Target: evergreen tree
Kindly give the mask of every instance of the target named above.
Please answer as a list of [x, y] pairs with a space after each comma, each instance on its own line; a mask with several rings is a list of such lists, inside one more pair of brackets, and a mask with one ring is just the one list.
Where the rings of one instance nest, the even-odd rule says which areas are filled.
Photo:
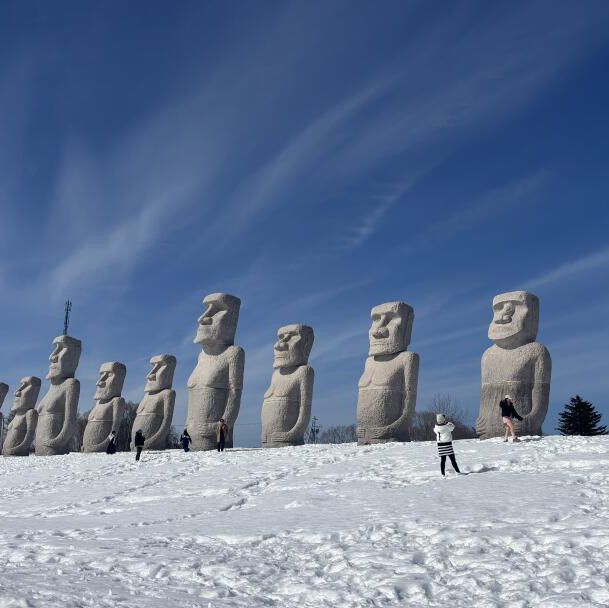
[[590, 436], [603, 435], [607, 434], [607, 430], [606, 426], [599, 426], [601, 416], [590, 402], [583, 400], [578, 394], [575, 397], [571, 398], [570, 403], [565, 405], [563, 412], [559, 416], [559, 425], [557, 429], [562, 435], [573, 435]]

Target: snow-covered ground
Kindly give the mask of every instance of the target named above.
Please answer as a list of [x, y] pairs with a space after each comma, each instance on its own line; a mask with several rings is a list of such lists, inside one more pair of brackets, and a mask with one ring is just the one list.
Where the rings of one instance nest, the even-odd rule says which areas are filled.
[[434, 443], [395, 444], [358, 448], [354, 444], [263, 450], [236, 450], [223, 453], [146, 452], [138, 465], [132, 454], [13, 458], [0, 459], [0, 607], [95, 607], [316, 607], [456, 606], [479, 607], [572, 606], [609, 606], [609, 437], [579, 438], [545, 437], [514, 444], [472, 440], [455, 442], [458, 461], [470, 475], [440, 479]]

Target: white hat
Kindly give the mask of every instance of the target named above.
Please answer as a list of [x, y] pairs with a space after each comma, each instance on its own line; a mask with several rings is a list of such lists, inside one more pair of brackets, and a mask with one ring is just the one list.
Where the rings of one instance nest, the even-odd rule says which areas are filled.
[[445, 415], [440, 413], [436, 415], [436, 420], [437, 424], [443, 424], [446, 422], [446, 418]]
[[511, 396], [508, 394], [506, 394], [505, 397], [505, 399], [511, 399]]

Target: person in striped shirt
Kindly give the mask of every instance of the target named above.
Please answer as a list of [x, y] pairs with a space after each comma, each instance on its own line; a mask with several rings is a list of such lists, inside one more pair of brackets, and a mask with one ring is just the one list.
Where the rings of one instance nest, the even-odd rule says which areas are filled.
[[457, 474], [461, 474], [458, 466], [456, 460], [452, 444], [452, 433], [455, 427], [453, 423], [447, 420], [444, 414], [436, 414], [436, 423], [434, 430], [436, 437], [438, 451], [441, 461], [440, 465], [442, 477], [445, 477], [446, 458], [449, 457], [453, 468]]

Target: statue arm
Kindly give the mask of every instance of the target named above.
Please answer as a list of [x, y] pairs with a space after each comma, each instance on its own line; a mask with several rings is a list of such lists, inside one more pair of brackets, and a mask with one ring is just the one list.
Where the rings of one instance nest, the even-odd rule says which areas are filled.
[[309, 424], [310, 420], [312, 403], [314, 380], [314, 369], [306, 365], [300, 384], [300, 404], [298, 417], [294, 427], [285, 433], [281, 433], [273, 434], [273, 437], [288, 443], [292, 443], [301, 440]]
[[532, 391], [532, 403], [531, 412], [525, 418], [532, 418], [539, 421], [540, 427], [548, 411], [552, 363], [550, 355], [546, 348], [542, 347], [543, 349], [538, 356], [535, 362], [534, 381]]
[[65, 414], [62, 428], [58, 435], [45, 443], [52, 448], [60, 448], [65, 445], [71, 439], [74, 432], [74, 423], [76, 419], [80, 390], [80, 383], [77, 379], [71, 378], [65, 381], [66, 388], [65, 393]]
[[26, 432], [24, 438], [21, 443], [11, 449], [11, 452], [19, 452], [23, 449], [27, 448], [29, 449], [34, 439], [38, 418], [38, 414], [36, 410], [32, 408], [26, 412], [25, 416], [26, 424]]
[[155, 434], [147, 438], [145, 444], [154, 445], [158, 439], [166, 437], [171, 427], [173, 416], [176, 392], [173, 390], [169, 390], [163, 397], [163, 417], [161, 425]]
[[234, 358], [229, 364], [229, 384], [227, 394], [227, 399], [225, 409], [222, 416], [230, 432], [233, 428], [239, 413], [241, 396], [242, 392], [245, 357], [243, 349], [236, 347], [236, 352]]
[[119, 397], [114, 400], [113, 407], [113, 419], [112, 430], [118, 434], [122, 421], [124, 417], [125, 407], [125, 400], [121, 397]]

